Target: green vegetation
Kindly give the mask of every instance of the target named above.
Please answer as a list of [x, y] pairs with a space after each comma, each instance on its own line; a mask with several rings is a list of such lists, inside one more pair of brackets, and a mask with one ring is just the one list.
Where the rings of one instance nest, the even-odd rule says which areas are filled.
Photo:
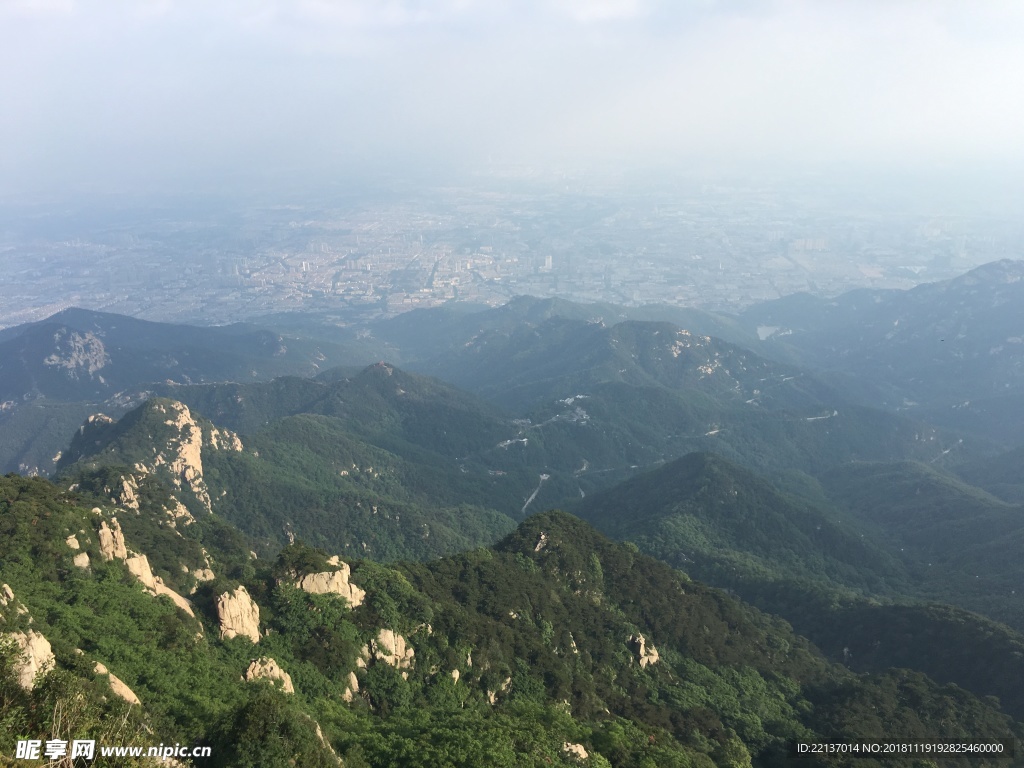
[[[479, 549], [428, 563], [354, 563], [351, 579], [368, 593], [354, 609], [338, 596], [302, 593], [288, 579], [329, 566], [324, 553], [301, 544], [200, 586], [192, 597], [196, 620], [165, 599], [146, 594], [118, 559], [107, 561], [98, 553], [97, 528], [110, 512], [95, 513], [45, 481], [9, 476], [0, 480], [0, 575], [29, 613], [4, 609], [9, 631], [25, 621], [50, 640], [60, 669], [28, 694], [13, 684], [9, 652], [0, 685], [0, 716], [17, 726], [16, 734], [49, 738], [48, 706], [35, 705], [59, 681], [81, 704], [81, 730], [96, 734], [120, 705], [91, 668], [99, 660], [131, 688], [142, 702], [126, 740], [146, 727], [163, 742], [210, 744], [213, 765], [336, 765], [336, 754], [349, 766], [579, 765], [565, 745], [579, 745], [593, 766], [782, 765], [788, 739], [879, 735], [927, 738], [965, 732], [977, 738], [1006, 738], [1020, 730], [990, 703], [906, 673], [862, 678], [830, 663], [788, 626], [623, 545], [613, 543], [579, 520], [558, 512], [531, 517], [493, 549]], [[245, 638], [219, 640], [215, 596], [241, 582], [259, 605], [262, 636], [257, 647]], [[291, 677], [296, 693], [287, 694], [262, 681], [240, 681], [252, 658], [272, 657]], [[402, 635], [415, 652], [408, 664], [395, 668], [373, 650], [384, 628]], [[219, 551], [215, 529], [196, 529], [215, 567], [239, 555]], [[65, 538], [74, 533], [92, 561], [88, 571], [75, 566]], [[142, 510], [137, 524], [160, 528], [161, 516]], [[359, 692], [346, 703], [352, 671], [359, 682]]]

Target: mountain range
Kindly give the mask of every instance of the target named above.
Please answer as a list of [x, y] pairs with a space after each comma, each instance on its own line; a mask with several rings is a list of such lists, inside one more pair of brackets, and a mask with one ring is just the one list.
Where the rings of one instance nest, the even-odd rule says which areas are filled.
[[[0, 478], [0, 685], [13, 734], [54, 733], [62, 726], [49, 715], [78, 701], [80, 731], [102, 735], [110, 717], [123, 717], [125, 738], [143, 744], [149, 734], [211, 746], [215, 765], [393, 765], [518, 765], [776, 765], [794, 739], [1020, 737], [1024, 720], [1024, 618], [1017, 595], [1024, 542], [1020, 444], [1009, 424], [1017, 406], [1015, 342], [993, 343], [1016, 323], [1019, 262], [999, 262], [949, 282], [902, 292], [859, 292], [828, 301], [796, 296], [730, 317], [658, 307], [630, 309], [522, 297], [501, 308], [449, 306], [357, 327], [289, 315], [286, 325], [196, 329], [73, 310], [41, 323], [0, 332], [0, 455], [6, 467], [53, 478]], [[1000, 425], [957, 422], [966, 401], [1010, 404]]]

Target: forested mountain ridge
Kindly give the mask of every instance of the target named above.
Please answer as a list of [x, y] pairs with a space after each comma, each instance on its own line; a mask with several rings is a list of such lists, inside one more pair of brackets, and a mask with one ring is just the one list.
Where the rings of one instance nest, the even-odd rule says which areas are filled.
[[[255, 381], [288, 374], [309, 376], [349, 361], [361, 354], [345, 342], [301, 338], [246, 324], [210, 328], [154, 322], [84, 309], [67, 309], [41, 322], [0, 330], [0, 471], [18, 470], [23, 473], [50, 474], [75, 429], [88, 415], [100, 411], [116, 416], [144, 400], [158, 386], [168, 382]], [[365, 363], [375, 358], [368, 356], [360, 358]]]
[[[1014, 439], [1006, 430], [1020, 399], [1004, 391], [980, 394], [974, 384], [995, 379], [997, 360], [1013, 361], [1013, 334], [972, 355], [968, 368], [960, 348], [932, 361], [940, 367], [920, 375], [907, 368], [926, 358], [922, 333], [900, 334], [915, 321], [920, 326], [953, 294], [963, 299], [959, 314], [1003, 331], [1014, 324], [1014, 303], [996, 290], [1013, 291], [1013, 267], [997, 263], [950, 284], [919, 287], [921, 299], [901, 325], [848, 339], [851, 327], [874, 327], [861, 316], [876, 309], [884, 315], [890, 299], [839, 299], [788, 312], [785, 307], [802, 303], [794, 298], [752, 309], [740, 319], [689, 309], [574, 304], [565, 300], [518, 297], [499, 308], [449, 306], [414, 312], [383, 321], [349, 325], [338, 319], [305, 322], [295, 316], [279, 317], [280, 331], [244, 325], [204, 328], [153, 323], [83, 310], [67, 310], [43, 322], [5, 330], [0, 336], [0, 423], [0, 465], [26, 473], [49, 474], [75, 427], [97, 410], [117, 417], [153, 393], [176, 397], [169, 384], [251, 382], [277, 375], [308, 376], [337, 365], [347, 366], [346, 378], [373, 360], [393, 360], [411, 370], [434, 375], [512, 409], [515, 418], [545, 421], [559, 402], [582, 394], [605, 399], [603, 411], [621, 410], [642, 400], [653, 403], [649, 421], [632, 431], [632, 413], [614, 416], [609, 425], [618, 444], [640, 446], [622, 466], [644, 466], [694, 450], [716, 450], [762, 470], [766, 447], [788, 429], [782, 416], [812, 420], [839, 415], [877, 423], [845, 427], [856, 434], [889, 428], [880, 414], [857, 410], [858, 404], [907, 409], [911, 415], [1003, 442]], [[910, 379], [927, 384], [938, 379], [958, 381], [956, 398], [922, 391], [913, 405], [877, 395], [881, 388], [908, 387]], [[916, 459], [931, 461], [933, 456], [886, 452], [884, 445], [867, 445], [855, 455], [844, 454], [843, 460]], [[802, 318], [806, 332], [758, 339], [771, 322]], [[941, 462], [966, 461], [992, 451], [983, 441], [967, 441]], [[737, 439], [754, 445], [713, 447], [736, 426], [751, 433]], [[820, 448], [803, 457], [788, 449], [787, 463], [797, 459], [807, 468]], [[958, 345], [997, 336], [972, 333]], [[800, 443], [804, 436], [782, 434], [781, 442]], [[876, 365], [861, 354], [887, 357]], [[667, 417], [673, 422], [669, 431], [657, 428]], [[576, 456], [595, 465], [599, 456]], [[835, 362], [818, 348], [835, 350]]]
[[752, 473], [711, 454], [692, 454], [578, 502], [571, 509], [615, 539], [634, 542], [642, 550], [705, 582], [729, 589], [762, 609], [783, 617], [836, 660], [860, 670], [879, 670], [894, 666], [913, 668], [944, 682], [954, 682], [980, 695], [994, 695], [1019, 717], [1024, 711], [1024, 700], [1016, 682], [1024, 673], [1024, 621], [1014, 592], [1020, 577], [1009, 559], [1020, 547], [1021, 511], [919, 464], [854, 464], [836, 467], [822, 479], [836, 506], [785, 495]]
[[[453, 329], [410, 362], [418, 368], [447, 367], [476, 392], [383, 362], [261, 381], [156, 382], [96, 407], [56, 458], [57, 485], [8, 476], [2, 485], [0, 567], [8, 635], [36, 633], [51, 642], [62, 681], [19, 692], [10, 647], [4, 652], [8, 701], [41, 734], [56, 696], [73, 689], [91, 714], [116, 713], [113, 674], [143, 702], [140, 728], [217, 746], [222, 765], [272, 763], [371, 765], [408, 764], [774, 765], [788, 740], [803, 735], [875, 737], [892, 729], [915, 736], [1017, 732], [996, 710], [1024, 718], [1022, 635], [963, 607], [1020, 626], [1015, 589], [1022, 543], [1013, 451], [987, 462], [994, 445], [862, 404], [842, 384], [667, 321], [556, 301], [520, 299], [499, 310], [446, 309], [358, 338], [363, 352], [381, 345], [401, 353], [435, 320]], [[530, 513], [566, 505], [630, 545], [613, 544], [582, 522], [561, 513]], [[36, 409], [84, 405], [36, 398], [13, 409], [18, 419]], [[202, 676], [191, 698], [174, 691], [192, 673]], [[238, 678], [270, 676], [278, 692]], [[94, 639], [108, 622], [120, 628], [111, 639]], [[759, 614], [739, 597], [792, 623]], [[345, 344], [367, 329], [338, 332]], [[1000, 499], [966, 483], [981, 482]]]
[[208, 470], [191, 496], [203, 496], [203, 510], [219, 512], [260, 540], [283, 542], [290, 533], [340, 553], [388, 559], [431, 556], [490, 542], [531, 510], [565, 504], [698, 447], [713, 448], [734, 459], [776, 474], [791, 472], [797, 484], [809, 482], [806, 474], [865, 456], [932, 459], [951, 438], [898, 417], [853, 407], [817, 417], [744, 404], [726, 407], [707, 395], [660, 386], [637, 388], [623, 383], [601, 386], [534, 411], [529, 419], [516, 419], [476, 397], [437, 380], [407, 373], [384, 362], [350, 375], [322, 381], [288, 378], [263, 383], [165, 387], [175, 399], [153, 399], [115, 423], [95, 416], [82, 428], [58, 466], [62, 472], [108, 466], [163, 465], [164, 481], [180, 491], [182, 468], [168, 476], [165, 468], [182, 462], [160, 457], [184, 438], [169, 434], [165, 412], [156, 413], [153, 404], [215, 418], [197, 431], [238, 430], [234, 438], [247, 450], [211, 450], [199, 458]]
[[907, 291], [855, 290], [832, 299], [792, 296], [750, 307], [740, 318], [746, 327], [767, 337], [756, 349], [766, 355], [794, 361], [822, 373], [832, 372], [847, 391], [857, 393], [866, 404], [907, 410], [929, 421], [1014, 444], [1020, 440], [1015, 425], [1019, 423], [1021, 394], [1024, 383], [1024, 336], [1020, 335], [1024, 309], [1024, 261], [1003, 260], [981, 266], [951, 280], [920, 285]]
[[164, 490], [177, 517], [201, 518], [214, 514], [236, 523], [263, 546], [275, 550], [296, 535], [329, 546], [342, 553], [386, 559], [426, 557], [491, 542], [514, 526], [510, 517], [482, 503], [508, 495], [498, 485], [507, 478], [465, 479], [457, 466], [423, 450], [414, 462], [358, 438], [336, 418], [302, 414], [280, 420], [251, 439], [217, 427], [176, 400], [153, 398], [117, 422], [96, 416], [81, 428], [60, 467], [61, 481], [99, 490], [111, 501], [137, 506], [141, 492]]
[[[75, 738], [110, 738], [102, 729], [126, 697], [138, 701], [121, 732], [122, 742], [210, 744], [209, 765], [385, 766], [482, 765], [782, 765], [789, 739], [930, 738], [1019, 739], [1021, 726], [971, 694], [905, 671], [862, 677], [830, 664], [784, 624], [621, 544], [614, 544], [575, 518], [557, 512], [534, 516], [498, 545], [426, 563], [386, 567], [367, 561], [340, 561], [297, 543], [270, 560], [251, 558], [245, 537], [211, 518], [171, 529], [144, 507], [132, 511], [64, 492], [44, 480], [0, 478], [0, 579], [7, 586], [1, 631], [8, 637], [44, 637], [34, 648], [44, 674], [23, 687], [18, 677], [25, 668], [8, 643], [0, 658], [0, 688], [13, 729], [0, 736], [3, 753], [12, 754], [15, 734], [46, 739], [54, 734], [53, 710], [76, 700]], [[181, 567], [140, 568], [141, 560], [156, 549], [179, 552]]]
[[151, 322], [123, 316], [71, 308], [38, 323], [4, 329], [0, 343], [0, 400], [12, 400], [29, 395], [66, 400], [104, 399], [120, 391], [140, 388], [166, 380], [189, 382], [261, 379], [300, 371], [309, 375], [344, 362], [350, 356], [341, 344], [286, 337], [269, 330], [243, 324], [211, 328]]

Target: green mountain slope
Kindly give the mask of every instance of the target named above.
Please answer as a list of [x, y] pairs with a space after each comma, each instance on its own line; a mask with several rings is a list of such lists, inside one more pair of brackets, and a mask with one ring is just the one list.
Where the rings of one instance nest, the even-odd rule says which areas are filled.
[[[50, 694], [65, 707], [79, 688], [80, 737], [99, 733], [97, 724], [117, 702], [112, 673], [139, 698], [130, 739], [209, 745], [208, 765], [347, 766], [595, 765], [644, 766], [783, 765], [788, 740], [969, 737], [976, 739], [1019, 738], [1022, 729], [988, 702], [906, 671], [860, 677], [829, 663], [785, 625], [622, 545], [614, 544], [577, 519], [558, 513], [534, 516], [499, 545], [427, 563], [386, 567], [367, 561], [344, 563], [297, 544], [273, 560], [240, 558], [244, 538], [229, 546], [200, 520], [177, 531], [161, 524], [161, 516], [115, 508], [63, 492], [43, 480], [0, 478], [0, 581], [8, 585], [0, 628], [8, 637], [30, 629], [50, 642], [57, 670], [20, 693], [8, 651], [0, 668], [6, 716], [20, 718], [18, 731], [0, 731], [0, 750], [13, 755], [15, 736], [50, 739], [53, 725], [40, 703]], [[213, 569], [181, 608], [170, 598], [149, 593], [132, 569], [140, 545], [125, 531], [126, 554], [103, 555], [114, 517], [134, 516], [165, 543], [180, 539]], [[258, 610], [250, 624], [216, 606], [229, 594]], [[338, 579], [348, 594], [306, 592], [307, 576], [316, 584]], [[73, 562], [85, 553], [88, 565]]]
[[941, 599], [1013, 623], [1021, 621], [1014, 597], [1015, 580], [1012, 553], [1020, 551], [1020, 538], [999, 530], [997, 520], [1012, 530], [1019, 519], [1018, 510], [920, 465], [852, 465], [825, 476], [825, 488], [834, 493], [841, 477], [851, 497], [860, 500], [859, 515], [783, 495], [763, 480], [719, 457], [693, 454], [582, 501], [573, 509], [601, 530], [716, 586], [726, 587], [765, 610], [781, 615], [835, 659], [866, 672], [896, 666], [913, 668], [943, 682], [954, 682], [981, 695], [995, 695], [1016, 713], [1024, 712], [1024, 704], [1015, 682], [1024, 671], [1024, 638], [1015, 630], [965, 609], [926, 602]]
[[96, 488], [96, 476], [109, 476], [107, 497], [122, 502], [134, 502], [148, 484], [161, 488], [184, 507], [178, 515], [202, 519], [216, 513], [267, 545], [276, 546], [296, 535], [346, 554], [388, 559], [431, 556], [491, 542], [513, 527], [510, 517], [484, 505], [491, 497], [508, 495], [500, 486], [507, 478], [463, 474], [453, 462], [425, 452], [416, 463], [359, 439], [338, 417], [301, 415], [279, 420], [243, 444], [235, 433], [218, 428], [177, 401], [154, 398], [116, 422], [96, 417], [81, 428], [60, 466], [62, 479]]
[[788, 584], [791, 589], [809, 589], [811, 585], [853, 594], [890, 594], [906, 587], [907, 574], [897, 558], [864, 536], [863, 530], [839, 521], [832, 511], [781, 493], [766, 481], [714, 454], [694, 453], [579, 502], [573, 510], [614, 539], [635, 541], [642, 550], [682, 569], [703, 581], [729, 587], [750, 596]]
[[73, 401], [103, 399], [121, 391], [138, 388], [169, 379], [181, 382], [221, 380], [250, 380], [300, 372], [309, 375], [349, 360], [352, 355], [341, 345], [282, 336], [268, 330], [242, 324], [210, 328], [150, 322], [113, 314], [71, 308], [39, 323], [7, 329], [0, 343], [0, 400], [19, 399], [26, 395]]
[[542, 298], [527, 296], [516, 296], [500, 307], [484, 307], [454, 303], [431, 309], [415, 310], [371, 325], [367, 328], [368, 336], [389, 346], [406, 367], [415, 361], [432, 359], [464, 347], [469, 342], [483, 334], [495, 333], [508, 335], [525, 328], [537, 327], [554, 318], [587, 323], [601, 323], [612, 325], [627, 321], [648, 321], [668, 323], [700, 335], [708, 335], [738, 344], [756, 343], [756, 336], [746, 331], [735, 318], [691, 308], [654, 305], [636, 307], [624, 307], [606, 303], [582, 304], [559, 298]]
[[981, 488], [1006, 501], [1013, 503], [1024, 503], [1024, 446], [994, 456], [961, 465], [955, 468], [956, 473], [968, 483]]
[[1017, 420], [1021, 390], [1024, 385], [1024, 343], [1020, 334], [1020, 308], [1024, 303], [1024, 262], [1004, 260], [986, 264], [952, 280], [920, 285], [908, 291], [854, 291], [827, 301], [806, 296], [788, 297], [752, 307], [740, 318], [748, 329], [774, 330], [773, 335], [756, 348], [764, 355], [797, 361], [815, 371], [831, 371], [867, 404], [904, 410], [940, 425], [962, 430], [1011, 445], [1018, 442]]
[[978, 611], [1023, 630], [1024, 616], [1015, 593], [1024, 576], [1021, 554], [1024, 549], [1024, 508], [1007, 503], [983, 491], [917, 463], [903, 462], [894, 464], [859, 463], [835, 467], [820, 477], [824, 488], [841, 510], [875, 527], [913, 567], [920, 587], [917, 593]]
[[605, 382], [623, 382], [638, 386], [658, 385], [673, 389], [692, 389], [742, 402], [751, 399], [768, 408], [795, 402], [820, 405], [828, 391], [797, 370], [765, 360], [743, 348], [663, 322], [624, 321], [613, 325], [555, 316], [537, 325], [523, 324], [510, 329], [483, 331], [450, 353], [417, 365], [420, 369], [507, 406], [520, 409], [537, 402], [558, 397]]

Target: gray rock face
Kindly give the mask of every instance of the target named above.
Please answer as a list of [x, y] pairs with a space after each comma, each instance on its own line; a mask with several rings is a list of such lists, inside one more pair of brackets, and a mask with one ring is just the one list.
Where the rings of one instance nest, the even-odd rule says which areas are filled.
[[110, 363], [110, 359], [101, 340], [92, 332], [81, 333], [62, 328], [54, 334], [54, 352], [43, 360], [43, 364], [49, 367], [55, 367], [63, 370], [69, 379], [78, 380], [85, 376], [92, 378], [103, 368]]

